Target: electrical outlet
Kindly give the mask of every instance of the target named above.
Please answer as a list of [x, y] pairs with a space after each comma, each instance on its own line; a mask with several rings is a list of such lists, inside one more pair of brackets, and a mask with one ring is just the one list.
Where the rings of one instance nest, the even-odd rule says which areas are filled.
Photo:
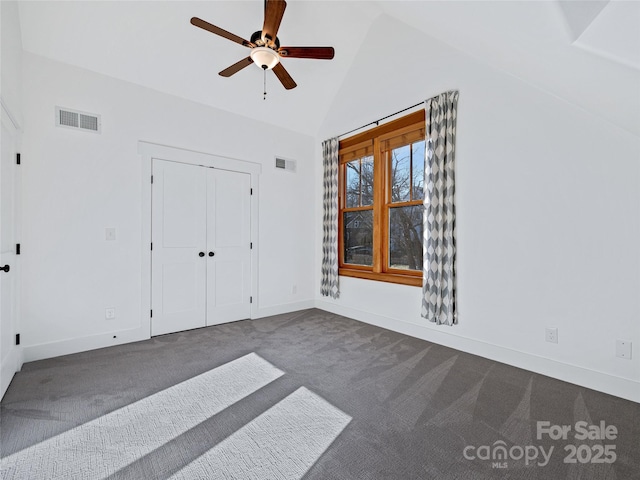
[[292, 294], [295, 294], [293, 295], [297, 294], [297, 285], [293, 285], [292, 288]]
[[116, 239], [116, 229], [114, 228], [106, 228], [105, 231], [105, 239], [108, 241], [115, 241]]
[[115, 318], [116, 314], [115, 307], [105, 308], [105, 319], [110, 320]]
[[624, 340], [616, 340], [616, 357], [630, 360], [632, 353], [632, 342]]
[[547, 327], [546, 330], [546, 342], [553, 343], [558, 343], [558, 329], [554, 327]]

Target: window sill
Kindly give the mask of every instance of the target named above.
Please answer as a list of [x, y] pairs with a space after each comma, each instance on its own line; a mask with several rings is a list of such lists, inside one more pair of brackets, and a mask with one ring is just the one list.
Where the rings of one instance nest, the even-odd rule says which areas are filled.
[[387, 273], [377, 273], [365, 270], [344, 268], [339, 268], [339, 275], [342, 276], [392, 283], [421, 287], [422, 285], [422, 276], [412, 275], [407, 275]]

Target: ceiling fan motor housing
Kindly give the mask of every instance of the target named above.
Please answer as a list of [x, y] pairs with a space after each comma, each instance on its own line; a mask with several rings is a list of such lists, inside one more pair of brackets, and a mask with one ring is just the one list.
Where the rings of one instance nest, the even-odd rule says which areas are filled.
[[[250, 39], [250, 42], [258, 46], [268, 46], [266, 42], [263, 39], [262, 31], [257, 31], [252, 34], [252, 35]], [[276, 49], [280, 48], [280, 42], [278, 37], [276, 36], [275, 40], [271, 39]], [[267, 38], [269, 38], [268, 35]]]

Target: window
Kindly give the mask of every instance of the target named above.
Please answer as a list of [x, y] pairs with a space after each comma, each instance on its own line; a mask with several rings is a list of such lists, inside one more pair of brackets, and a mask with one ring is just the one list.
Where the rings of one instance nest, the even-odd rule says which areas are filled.
[[346, 139], [340, 142], [339, 211], [339, 275], [349, 276], [418, 286], [422, 284], [423, 189], [425, 152], [425, 122], [424, 111], [420, 111]]

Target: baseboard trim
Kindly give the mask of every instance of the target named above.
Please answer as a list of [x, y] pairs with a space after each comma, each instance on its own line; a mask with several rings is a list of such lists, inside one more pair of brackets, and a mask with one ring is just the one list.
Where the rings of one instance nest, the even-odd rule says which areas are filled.
[[251, 318], [262, 318], [270, 316], [293, 312], [308, 309], [315, 307], [315, 300], [305, 300], [307, 301], [302, 301], [291, 303], [275, 305], [275, 306], [262, 307], [258, 308], [257, 315]]
[[65, 355], [77, 353], [138, 341], [145, 340], [150, 338], [148, 329], [138, 328], [111, 332], [46, 343], [35, 345], [25, 345], [23, 349], [24, 362], [35, 361]]
[[[28, 362], [88, 351], [122, 344], [145, 340], [150, 338], [148, 325], [139, 328], [110, 332], [82, 337], [34, 345], [25, 345], [23, 350], [24, 354], [24, 362]], [[312, 300], [259, 308], [254, 318], [259, 318], [313, 308], [316, 303]]]
[[0, 399], [4, 396], [16, 372], [21, 371], [23, 360], [23, 355], [22, 348], [18, 346], [12, 346], [9, 351], [2, 360], [0, 370]]
[[316, 308], [347, 317], [366, 323], [476, 355], [560, 380], [640, 403], [640, 382], [610, 375], [600, 372], [499, 346], [449, 333], [441, 332], [428, 327], [401, 320], [380, 315], [322, 300], [316, 300], [315, 304]]

